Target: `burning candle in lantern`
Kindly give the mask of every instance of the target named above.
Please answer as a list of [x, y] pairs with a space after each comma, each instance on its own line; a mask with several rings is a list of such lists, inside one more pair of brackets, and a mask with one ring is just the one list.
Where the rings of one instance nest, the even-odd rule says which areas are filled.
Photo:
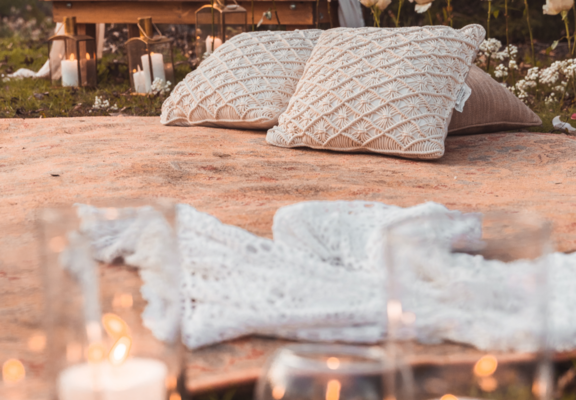
[[[109, 400], [137, 399], [142, 400], [166, 400], [166, 382], [169, 370], [165, 364], [157, 360], [146, 358], [129, 358], [132, 342], [127, 325], [121, 318], [113, 314], [105, 314], [102, 319], [103, 326], [108, 334], [116, 341], [108, 353], [108, 358], [102, 357], [100, 351], [88, 352], [88, 362], [72, 366], [62, 371], [58, 380], [58, 400], [92, 400], [98, 398]], [[95, 347], [102, 348], [99, 343]]]
[[82, 76], [82, 86], [96, 86], [96, 60], [90, 56], [90, 53], [86, 53], [86, 59], [80, 61]]
[[67, 87], [75, 87], [79, 86], [78, 75], [78, 62], [75, 58], [74, 54], [71, 54], [69, 60], [64, 60], [61, 62], [62, 82], [62, 86]]
[[140, 66], [138, 66], [138, 70], [134, 69], [133, 72], [134, 87], [136, 92], [139, 93], [147, 93], [147, 82], [145, 74], [140, 68]]
[[216, 37], [208, 36], [206, 40], [206, 53], [208, 54], [212, 53], [212, 51], [217, 49], [218, 47], [222, 45], [222, 41], [220, 38]]

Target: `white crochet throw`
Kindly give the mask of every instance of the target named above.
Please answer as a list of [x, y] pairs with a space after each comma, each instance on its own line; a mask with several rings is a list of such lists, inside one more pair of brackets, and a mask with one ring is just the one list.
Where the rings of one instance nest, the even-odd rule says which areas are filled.
[[[183, 339], [188, 348], [195, 348], [246, 335], [256, 334], [315, 341], [343, 341], [355, 343], [372, 343], [380, 341], [386, 332], [384, 309], [386, 280], [374, 243], [381, 241], [382, 228], [393, 222], [413, 216], [442, 213], [459, 224], [444, 226], [447, 236], [477, 231], [479, 227], [478, 215], [450, 211], [435, 202], [405, 209], [380, 203], [335, 201], [331, 202], [304, 202], [281, 208], [276, 214], [273, 227], [274, 241], [259, 237], [237, 227], [223, 224], [219, 220], [188, 205], [178, 205], [178, 232], [183, 280], [180, 288], [185, 306], [182, 324]], [[441, 263], [430, 262], [437, 275], [411, 282], [420, 294], [411, 300], [415, 310], [427, 310], [426, 316], [415, 323], [420, 342], [431, 343], [447, 340], [470, 344], [482, 349], [526, 351], [535, 350], [531, 341], [518, 341], [518, 334], [531, 335], [542, 321], [524, 321], [518, 309], [510, 309], [504, 282], [510, 266], [497, 261], [486, 261], [479, 256], [456, 254], [443, 258]], [[121, 255], [127, 263], [139, 267], [144, 283], [143, 292], [150, 303], [144, 314], [165, 312], [157, 306], [167, 302], [175, 288], [158, 279], [166, 256], [154, 242], [161, 243], [166, 230], [158, 228], [159, 220], [138, 218], [139, 208], [133, 220], [119, 225], [103, 218], [84, 223], [82, 229], [93, 240], [97, 258], [108, 262]], [[576, 348], [576, 298], [573, 294], [576, 281], [576, 254], [555, 253], [547, 257], [550, 285], [549, 312], [552, 316], [553, 346], [557, 351]], [[448, 315], [456, 322], [453, 329], [433, 329]], [[479, 287], [488, 287], [485, 298], [464, 295]], [[80, 206], [80, 216], [98, 215], [98, 210], [88, 206]], [[149, 326], [158, 337], [165, 337], [167, 333], [154, 326]], [[478, 336], [478, 326], [491, 326], [490, 330]], [[445, 295], [455, 287], [459, 288], [452, 297]]]

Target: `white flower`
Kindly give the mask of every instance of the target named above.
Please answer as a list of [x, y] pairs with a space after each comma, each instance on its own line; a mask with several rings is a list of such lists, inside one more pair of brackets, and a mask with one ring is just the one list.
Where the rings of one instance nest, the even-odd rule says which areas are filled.
[[106, 109], [110, 108], [110, 104], [108, 100], [102, 100], [102, 98], [98, 96], [95, 96], [95, 101], [93, 107], [93, 109]]
[[416, 2], [415, 11], [418, 13], [423, 13], [427, 11], [431, 7], [433, 0], [410, 0], [411, 3]]
[[574, 5], [574, 0], [546, 0], [546, 4], [543, 7], [543, 13], [550, 15], [556, 15], [562, 12], [569, 11]]
[[160, 78], [156, 78], [152, 84], [151, 86], [151, 90], [153, 94], [164, 94], [169, 93], [171, 84], [170, 80], [166, 82]]
[[361, 4], [362, 4], [367, 7], [370, 8], [376, 5], [378, 1], [379, 0], [360, 0]]
[[388, 7], [391, 3], [392, 0], [378, 0], [375, 6], [382, 11]]
[[508, 69], [505, 65], [501, 64], [497, 66], [494, 72], [495, 77], [499, 78], [503, 78], [508, 76]]

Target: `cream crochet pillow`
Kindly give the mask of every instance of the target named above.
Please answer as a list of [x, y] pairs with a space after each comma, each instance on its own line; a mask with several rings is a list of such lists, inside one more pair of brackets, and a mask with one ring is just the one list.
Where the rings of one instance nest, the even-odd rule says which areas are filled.
[[323, 30], [303, 30], [299, 31], [254, 32], [246, 33], [234, 37], [221, 46], [193, 72], [177, 85], [162, 107], [161, 122], [166, 125], [194, 126], [199, 125], [254, 129], [268, 129], [277, 124], [279, 115], [284, 112], [302, 74], [308, 59]]
[[340, 28], [327, 31], [322, 35], [307, 64], [306, 68], [286, 111], [279, 119], [279, 125], [268, 131], [266, 142], [283, 147], [307, 147], [340, 151], [368, 151], [417, 159], [435, 159], [444, 155], [444, 141], [453, 110], [459, 96], [465, 96], [464, 83], [486, 31], [479, 25], [471, 25], [459, 30], [444, 26], [399, 28], [393, 29], [367, 28], [356, 29]]

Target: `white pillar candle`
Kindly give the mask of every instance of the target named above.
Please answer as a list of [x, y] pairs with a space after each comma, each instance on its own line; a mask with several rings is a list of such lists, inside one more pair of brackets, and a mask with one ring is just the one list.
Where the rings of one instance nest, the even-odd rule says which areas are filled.
[[[144, 70], [146, 76], [148, 81], [150, 81], [150, 85], [157, 77], [164, 81], [166, 80], [165, 76], [163, 55], [159, 53], [151, 53], [151, 61], [152, 65], [153, 81], [150, 74], [150, 57], [147, 55], [143, 55], [141, 58]], [[148, 87], [148, 91], [150, 90]]]
[[206, 40], [206, 53], [208, 54], [212, 53], [212, 50], [216, 50], [221, 44], [222, 46], [222, 41], [220, 38], [216, 37], [212, 38], [212, 36], [208, 36]]
[[78, 62], [72, 54], [69, 60], [64, 60], [61, 62], [62, 82], [62, 86], [67, 87], [75, 87], [79, 86], [78, 77]]
[[64, 370], [60, 374], [58, 380], [58, 400], [130, 400], [134, 399], [141, 400], [166, 400], [166, 391], [167, 365], [157, 360], [142, 358], [133, 358], [125, 361], [122, 365], [114, 366], [107, 361], [97, 364], [90, 364], [86, 363], [75, 365]]
[[133, 74], [134, 88], [135, 92], [138, 93], [147, 93], [146, 77], [144, 71], [138, 71], [134, 70]]

